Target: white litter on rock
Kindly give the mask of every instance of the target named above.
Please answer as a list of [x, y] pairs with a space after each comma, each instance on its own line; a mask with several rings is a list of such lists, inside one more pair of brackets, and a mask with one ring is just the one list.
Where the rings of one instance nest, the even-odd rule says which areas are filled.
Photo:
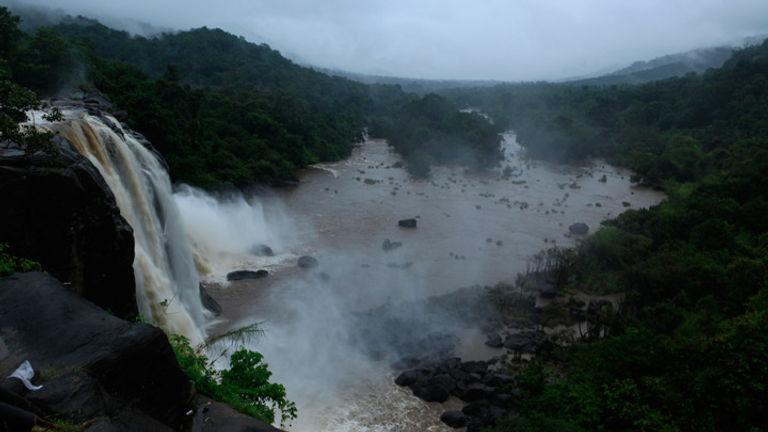
[[44, 386], [40, 385], [35, 385], [31, 383], [31, 379], [34, 377], [35, 373], [29, 361], [24, 361], [8, 378], [16, 378], [22, 381], [22, 382], [27, 389], [34, 391], [41, 389]]

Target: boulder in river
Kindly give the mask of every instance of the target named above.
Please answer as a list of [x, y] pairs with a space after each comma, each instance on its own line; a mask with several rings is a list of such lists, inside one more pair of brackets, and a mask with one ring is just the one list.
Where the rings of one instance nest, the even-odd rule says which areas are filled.
[[493, 388], [477, 382], [473, 382], [461, 389], [458, 395], [460, 399], [464, 401], [469, 402], [487, 399], [492, 396], [493, 392]]
[[404, 228], [417, 228], [417, 220], [414, 218], [410, 218], [406, 219], [403, 219], [398, 221], [398, 226]]
[[578, 235], [584, 235], [588, 234], [589, 230], [589, 226], [585, 223], [579, 222], [580, 223], [575, 223], [569, 226], [569, 231], [571, 234]]
[[306, 269], [318, 267], [319, 263], [317, 259], [313, 257], [308, 255], [305, 255], [300, 257], [299, 258], [297, 263], [300, 268], [304, 268]]
[[382, 249], [385, 251], [389, 251], [398, 248], [402, 246], [402, 242], [396, 241], [392, 241], [389, 239], [385, 239], [382, 244]]
[[274, 252], [272, 248], [265, 244], [256, 244], [250, 248], [250, 254], [257, 256], [273, 256]]
[[251, 279], [259, 279], [264, 278], [268, 276], [268, 270], [261, 269], [256, 271], [246, 270], [239, 270], [231, 272], [227, 274], [227, 280], [230, 281], [246, 280]]
[[205, 285], [202, 283], [199, 284], [200, 297], [202, 305], [216, 316], [218, 316], [222, 313], [222, 309], [218, 302], [213, 298], [207, 290]]
[[485, 340], [485, 345], [495, 348], [499, 348], [503, 347], [503, 340], [501, 336], [497, 333], [496, 334], [495, 332], [488, 335], [486, 341]]
[[411, 386], [415, 384], [419, 381], [425, 378], [429, 375], [429, 371], [424, 370], [420, 369], [413, 369], [402, 372], [396, 379], [395, 383], [400, 386]]
[[417, 383], [412, 387], [413, 395], [427, 402], [437, 402], [441, 403], [447, 401], [450, 397], [450, 392], [437, 383], [429, 380]]
[[440, 420], [447, 425], [455, 429], [464, 427], [467, 423], [468, 419], [466, 415], [461, 411], [446, 411], [441, 415]]

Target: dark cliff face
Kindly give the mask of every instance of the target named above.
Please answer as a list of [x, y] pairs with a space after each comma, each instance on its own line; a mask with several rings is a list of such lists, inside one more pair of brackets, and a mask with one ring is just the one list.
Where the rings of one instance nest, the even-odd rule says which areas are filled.
[[6, 387], [31, 403], [34, 410], [49, 418], [63, 418], [77, 423], [103, 417], [127, 421], [129, 426], [107, 430], [177, 430], [184, 421], [192, 394], [190, 383], [179, 366], [166, 336], [159, 328], [144, 324], [132, 323], [113, 316], [64, 288], [60, 282], [48, 275], [33, 271], [0, 278], [0, 377], [6, 377], [23, 361], [28, 360], [37, 372], [34, 382], [44, 387], [35, 391], [26, 391], [16, 379], [0, 380], [0, 387]]
[[67, 141], [59, 137], [53, 137], [55, 152], [27, 154], [15, 148], [0, 148], [0, 242], [9, 244], [13, 254], [41, 262], [43, 269], [62, 281], [71, 290], [120, 317], [134, 317], [137, 313], [133, 268], [134, 244], [132, 229], [120, 214], [113, 195], [95, 167], [85, 158], [75, 151]]

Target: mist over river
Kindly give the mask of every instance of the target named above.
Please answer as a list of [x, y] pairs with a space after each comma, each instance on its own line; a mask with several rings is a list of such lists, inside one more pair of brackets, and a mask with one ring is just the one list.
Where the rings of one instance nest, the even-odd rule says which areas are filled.
[[[461, 406], [457, 400], [441, 404], [422, 402], [394, 384], [390, 365], [397, 353], [373, 361], [355, 343], [353, 313], [381, 306], [446, 294], [464, 287], [514, 281], [516, 274], [525, 271], [528, 258], [544, 248], [574, 245], [576, 240], [567, 233], [569, 224], [585, 222], [593, 232], [601, 222], [629, 208], [651, 207], [663, 198], [663, 194], [631, 185], [629, 172], [599, 162], [583, 167], [558, 166], [525, 159], [513, 133], [505, 133], [503, 144], [505, 160], [496, 170], [482, 174], [466, 173], [460, 168], [434, 168], [430, 179], [415, 181], [400, 167], [399, 158], [382, 140], [367, 140], [348, 159], [306, 170], [298, 187], [279, 189], [248, 197], [233, 196], [214, 199], [188, 188], [175, 193], [203, 278], [211, 284], [209, 290], [225, 311], [209, 330], [219, 331], [258, 321], [266, 332], [250, 346], [264, 354], [276, 381], [286, 385], [288, 397], [298, 403], [299, 417], [289, 429], [299, 431], [426, 431], [451, 430], [437, 420], [445, 407]], [[465, 328], [456, 355], [466, 359], [499, 355], [483, 345], [480, 330]], [[267, 269], [271, 275], [263, 279], [225, 282], [228, 271]], [[317, 269], [299, 269], [295, 262], [300, 255], [311, 255], [320, 261]], [[251, 247], [263, 243], [273, 248], [275, 256], [252, 256]], [[417, 229], [398, 228], [398, 219], [417, 218]], [[443, 324], [450, 325], [453, 318], [445, 315]]]

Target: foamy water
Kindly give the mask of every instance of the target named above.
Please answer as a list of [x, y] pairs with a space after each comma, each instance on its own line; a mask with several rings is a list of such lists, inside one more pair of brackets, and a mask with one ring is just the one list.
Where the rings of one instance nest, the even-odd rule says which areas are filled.
[[79, 153], [86, 157], [98, 170], [113, 193], [121, 214], [133, 229], [135, 246], [134, 271], [138, 308], [143, 317], [157, 324], [170, 334], [180, 334], [189, 338], [194, 345], [204, 341], [205, 318], [199, 295], [199, 280], [183, 223], [173, 198], [169, 176], [159, 158], [141, 143], [114, 118], [107, 115], [98, 118], [80, 110], [64, 110], [65, 121], [53, 124], [43, 121], [39, 113], [32, 113], [38, 127], [57, 132], [67, 139]]

